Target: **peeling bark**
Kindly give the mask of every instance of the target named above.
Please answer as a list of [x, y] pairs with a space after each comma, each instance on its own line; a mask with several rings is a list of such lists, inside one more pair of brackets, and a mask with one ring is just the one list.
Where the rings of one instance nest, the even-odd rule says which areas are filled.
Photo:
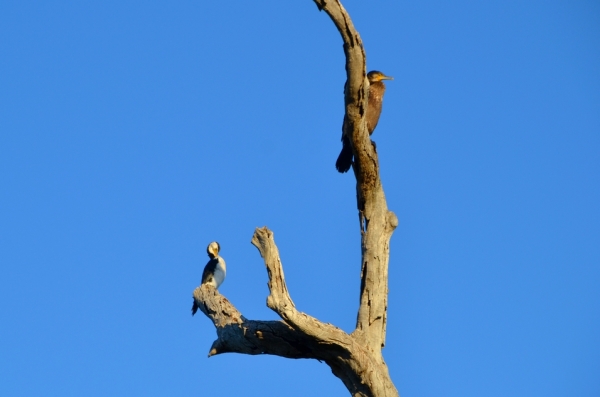
[[319, 9], [327, 13], [342, 36], [346, 58], [345, 113], [344, 132], [349, 137], [355, 159], [353, 167], [357, 185], [357, 207], [359, 215], [362, 251], [360, 301], [355, 331], [349, 334], [331, 324], [325, 323], [298, 310], [293, 303], [286, 285], [279, 253], [272, 232], [265, 227], [256, 229], [252, 241], [264, 259], [269, 280], [268, 285], [270, 293], [267, 299], [267, 306], [278, 314], [282, 321], [264, 321], [248, 320], [223, 296], [212, 286], [205, 284], [195, 289], [193, 297], [200, 310], [213, 321], [218, 335], [210, 349], [209, 356], [230, 352], [246, 354], [270, 354], [290, 358], [307, 358], [321, 360], [329, 365], [334, 375], [340, 378], [353, 396], [376, 397], [398, 396], [381, 353], [385, 343], [387, 314], [389, 247], [391, 237], [398, 224], [397, 216], [388, 209], [380, 178], [377, 153], [368, 133], [365, 120], [369, 83], [366, 76], [366, 59], [362, 41], [349, 16], [339, 0], [313, 0]]

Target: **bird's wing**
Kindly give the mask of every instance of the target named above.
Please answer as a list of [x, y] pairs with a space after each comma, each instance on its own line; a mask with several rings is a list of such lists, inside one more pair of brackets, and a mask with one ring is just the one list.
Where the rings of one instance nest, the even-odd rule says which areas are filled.
[[202, 284], [203, 284], [208, 281], [210, 277], [214, 274], [216, 267], [218, 263], [218, 259], [217, 258], [213, 258], [208, 262], [204, 269], [202, 277]]

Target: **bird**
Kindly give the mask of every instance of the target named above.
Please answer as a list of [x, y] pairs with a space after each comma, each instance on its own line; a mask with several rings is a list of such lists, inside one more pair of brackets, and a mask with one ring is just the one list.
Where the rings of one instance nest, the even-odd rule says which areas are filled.
[[[365, 117], [369, 134], [371, 136], [377, 125], [382, 109], [383, 98], [386, 87], [383, 80], [393, 80], [393, 77], [386, 75], [379, 71], [373, 70], [368, 73], [367, 77], [370, 84], [368, 95], [368, 103]], [[347, 172], [351, 167], [353, 156], [352, 148], [349, 139], [345, 134], [345, 127], [343, 124], [342, 131], [342, 138], [343, 146], [336, 162], [336, 168], [338, 172], [343, 173]], [[346, 121], [346, 117], [344, 117], [344, 125]]]
[[[203, 271], [201, 284], [207, 284], [212, 285], [216, 290], [223, 282], [226, 275], [226, 264], [223, 258], [219, 256], [220, 248], [219, 243], [215, 241], [210, 243], [207, 247], [207, 252], [210, 259]], [[192, 309], [192, 316], [198, 311], [198, 307], [194, 298]]]

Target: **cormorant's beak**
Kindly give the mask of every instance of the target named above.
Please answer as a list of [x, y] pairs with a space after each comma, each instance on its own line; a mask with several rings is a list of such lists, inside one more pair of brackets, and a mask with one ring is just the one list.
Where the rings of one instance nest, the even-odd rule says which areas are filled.
[[381, 76], [380, 80], [392, 80], [395, 79], [391, 76], [388, 76], [382, 75], [384, 76]]

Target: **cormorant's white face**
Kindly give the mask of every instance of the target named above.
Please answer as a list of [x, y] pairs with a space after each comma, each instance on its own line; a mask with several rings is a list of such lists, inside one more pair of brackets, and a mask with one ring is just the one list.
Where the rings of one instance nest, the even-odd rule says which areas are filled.
[[207, 252], [209, 256], [211, 259], [217, 257], [220, 250], [220, 246], [218, 242], [212, 242], [208, 245], [207, 250]]

